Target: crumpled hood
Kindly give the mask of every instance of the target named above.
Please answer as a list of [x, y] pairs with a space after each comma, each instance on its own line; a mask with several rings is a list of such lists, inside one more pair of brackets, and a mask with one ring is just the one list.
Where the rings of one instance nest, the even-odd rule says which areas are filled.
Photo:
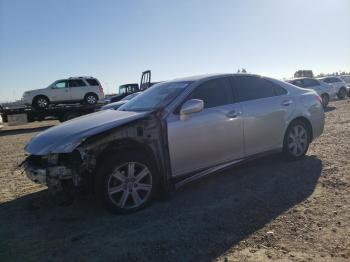
[[46, 130], [33, 137], [31, 141], [25, 146], [25, 149], [28, 153], [36, 155], [46, 155], [52, 153], [67, 153], [71, 152], [87, 138], [97, 134], [141, 118], [149, 114], [151, 112], [131, 112], [111, 110], [105, 110], [103, 111], [97, 112], [68, 121]]

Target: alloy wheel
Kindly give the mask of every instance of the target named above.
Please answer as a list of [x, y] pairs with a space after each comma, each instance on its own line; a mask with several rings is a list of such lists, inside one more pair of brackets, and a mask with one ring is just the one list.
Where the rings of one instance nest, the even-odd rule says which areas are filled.
[[37, 105], [41, 108], [45, 108], [48, 104], [47, 100], [44, 98], [39, 98], [37, 101]]
[[108, 191], [108, 196], [113, 203], [118, 207], [122, 209], [133, 209], [138, 207], [145, 203], [151, 195], [152, 187], [152, 175], [148, 168], [144, 164], [137, 162], [128, 162], [116, 167], [109, 177], [107, 183]]
[[87, 97], [86, 100], [88, 104], [95, 104], [96, 102], [96, 97], [92, 95], [91, 95]]
[[288, 135], [288, 148], [291, 154], [296, 157], [301, 156], [305, 151], [308, 145], [308, 136], [307, 131], [304, 126], [300, 125], [295, 125], [290, 131]]

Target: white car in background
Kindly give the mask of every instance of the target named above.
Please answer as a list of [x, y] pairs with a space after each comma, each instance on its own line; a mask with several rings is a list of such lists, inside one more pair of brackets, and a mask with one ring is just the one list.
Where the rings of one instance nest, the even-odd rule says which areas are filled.
[[100, 100], [104, 98], [103, 88], [100, 83], [96, 78], [90, 77], [71, 77], [71, 78], [59, 80], [56, 81], [47, 87], [43, 89], [30, 90], [25, 92], [22, 99], [25, 105], [31, 105], [36, 108], [42, 109], [47, 107], [50, 104], [72, 103], [79, 102], [84, 102], [85, 104], [92, 105], [96, 104]]
[[329, 101], [332, 100], [336, 99], [337, 95], [337, 93], [336, 89], [332, 86], [323, 82], [313, 78], [304, 77], [302, 78], [297, 78], [286, 81], [301, 88], [311, 89], [315, 91], [322, 98], [322, 102], [324, 109], [328, 106]]
[[335, 88], [337, 95], [338, 98], [341, 99], [345, 98], [347, 93], [346, 83], [340, 78], [338, 77], [333, 76], [330, 76], [326, 77], [318, 78], [318, 80], [331, 85]]

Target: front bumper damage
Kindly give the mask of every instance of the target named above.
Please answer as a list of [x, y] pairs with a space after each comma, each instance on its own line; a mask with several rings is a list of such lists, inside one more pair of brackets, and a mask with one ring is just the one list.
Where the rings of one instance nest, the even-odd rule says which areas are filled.
[[[53, 164], [49, 159], [49, 156], [42, 156], [30, 155], [26, 159], [22, 165], [24, 169], [26, 175], [29, 179], [38, 184], [45, 185], [54, 193], [58, 191], [62, 191], [64, 184], [68, 184], [63, 181], [70, 181], [70, 185], [79, 186], [81, 181], [81, 176], [79, 166], [74, 167], [74, 164], [69, 164], [68, 160], [60, 161], [57, 158]], [[67, 159], [71, 158], [66, 156], [66, 160]]]
[[53, 179], [62, 180], [67, 179], [71, 179], [74, 177], [73, 172], [74, 171], [70, 169], [65, 166], [57, 166], [39, 167], [33, 166], [27, 163], [24, 163], [24, 169], [26, 174], [29, 179], [36, 183], [44, 185], [48, 185], [48, 182]]

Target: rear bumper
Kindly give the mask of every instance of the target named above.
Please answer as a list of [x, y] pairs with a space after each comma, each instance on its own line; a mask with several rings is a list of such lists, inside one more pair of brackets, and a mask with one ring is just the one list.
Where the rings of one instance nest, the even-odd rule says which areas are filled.
[[311, 116], [310, 121], [312, 126], [313, 132], [313, 139], [315, 139], [320, 136], [323, 132], [324, 130], [325, 120], [325, 116], [323, 108], [321, 106], [318, 108], [313, 110]]

